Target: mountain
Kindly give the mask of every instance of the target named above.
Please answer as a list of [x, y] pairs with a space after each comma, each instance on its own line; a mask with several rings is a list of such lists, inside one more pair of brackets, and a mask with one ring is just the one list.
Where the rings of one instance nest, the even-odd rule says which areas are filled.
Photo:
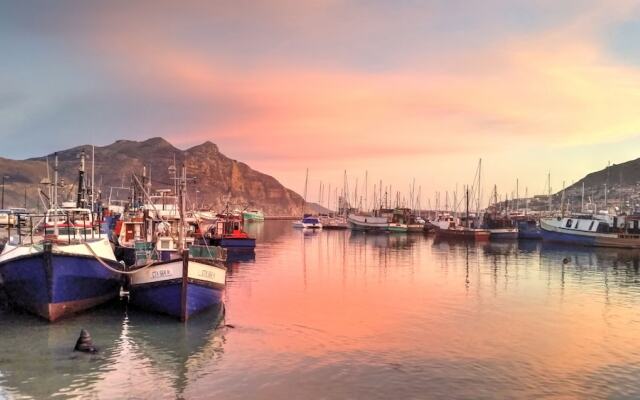
[[[566, 189], [565, 196], [570, 200], [572, 204], [580, 204], [581, 200], [583, 183], [585, 190], [585, 203], [592, 201], [604, 205], [605, 191], [606, 184], [607, 203], [611, 205], [619, 205], [624, 202], [633, 201], [637, 202], [640, 184], [640, 158], [623, 163], [610, 165], [599, 171], [590, 173]], [[560, 197], [561, 191], [555, 196]]]
[[[119, 140], [112, 144], [95, 148], [95, 185], [101, 190], [103, 201], [108, 201], [110, 187], [130, 186], [134, 172], [140, 177], [145, 166], [151, 180], [151, 190], [173, 187], [173, 177], [168, 167], [174, 164], [179, 167], [185, 164], [188, 178], [194, 178], [188, 187], [188, 203], [190, 207], [197, 200], [199, 206], [209, 207], [215, 210], [222, 210], [228, 201], [232, 208], [250, 207], [262, 209], [266, 215], [299, 215], [302, 211], [303, 199], [299, 195], [283, 186], [275, 178], [252, 169], [246, 164], [229, 158], [220, 152], [216, 145], [208, 141], [183, 151], [161, 138], [153, 138], [143, 141]], [[47, 176], [47, 159], [50, 177], [53, 181], [53, 153], [46, 156], [24, 160], [15, 160], [0, 158], [0, 173], [8, 176], [5, 181], [5, 207], [23, 205], [26, 194], [28, 208], [36, 207], [40, 180]], [[76, 190], [80, 152], [85, 151], [87, 158], [86, 169], [88, 178], [91, 174], [91, 145], [84, 145], [58, 152], [60, 178], [66, 183], [60, 199], [72, 199]]]

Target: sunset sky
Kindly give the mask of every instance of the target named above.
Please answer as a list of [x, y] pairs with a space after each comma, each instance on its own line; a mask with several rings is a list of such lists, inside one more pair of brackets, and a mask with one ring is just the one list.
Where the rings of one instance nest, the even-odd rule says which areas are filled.
[[0, 1], [0, 132], [3, 141], [0, 156], [14, 158], [37, 156], [81, 144], [105, 145], [117, 139], [142, 139], [161, 135], [182, 149], [210, 139], [225, 154], [273, 176], [292, 189], [303, 192], [305, 168], [310, 168], [310, 199], [316, 201], [319, 181], [340, 186], [345, 168], [353, 181], [368, 171], [371, 182], [380, 180], [406, 192], [414, 176], [425, 198], [471, 181], [479, 158], [483, 158], [485, 187], [496, 183], [501, 192], [512, 192], [519, 177], [521, 192], [542, 192], [549, 170], [554, 190], [606, 165], [640, 157], [640, 8], [634, 1], [497, 1], [377, 1], [174, 1], [151, 0], [145, 1]]

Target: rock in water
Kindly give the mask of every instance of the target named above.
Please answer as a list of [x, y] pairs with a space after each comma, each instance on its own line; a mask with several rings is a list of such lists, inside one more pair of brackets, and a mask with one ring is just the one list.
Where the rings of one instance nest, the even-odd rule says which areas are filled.
[[81, 329], [80, 335], [77, 341], [75, 346], [74, 351], [77, 351], [91, 353], [95, 353], [99, 350], [93, 346], [93, 344], [91, 336], [87, 330]]

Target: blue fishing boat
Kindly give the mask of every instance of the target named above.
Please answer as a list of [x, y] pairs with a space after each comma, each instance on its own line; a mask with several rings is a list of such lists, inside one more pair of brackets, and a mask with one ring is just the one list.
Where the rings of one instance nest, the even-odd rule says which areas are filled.
[[[158, 236], [155, 252], [160, 252], [171, 257], [167, 260], [162, 257], [146, 257], [147, 263], [142, 266], [140, 262], [136, 262], [137, 269], [133, 270], [129, 275], [129, 300], [133, 305], [149, 311], [164, 314], [178, 318], [182, 321], [187, 321], [194, 315], [221, 303], [226, 280], [226, 269], [223, 263], [216, 259], [217, 252], [205, 245], [198, 258], [191, 256], [187, 246], [185, 231], [186, 220], [185, 216], [186, 170], [183, 165], [180, 181], [179, 204], [179, 217], [177, 221], [178, 239], [177, 244], [178, 252], [160, 251], [163, 241], [169, 241], [170, 237]], [[198, 247], [192, 246], [193, 251]]]
[[52, 203], [45, 216], [33, 216], [28, 226], [34, 227], [33, 219], [44, 220], [44, 230], [37, 234], [31, 228], [28, 236], [22, 236], [20, 228], [16, 238], [6, 244], [0, 256], [0, 274], [4, 283], [4, 287], [10, 302], [51, 321], [57, 320], [63, 317], [92, 307], [105, 302], [118, 295], [121, 281], [121, 265], [117, 262], [110, 244], [106, 237], [101, 237], [99, 230], [91, 210], [86, 207], [87, 194], [84, 183], [84, 151], [81, 157], [77, 202], [58, 208], [58, 159], [56, 153], [54, 167], [54, 183], [50, 186]]
[[142, 309], [167, 315], [186, 321], [194, 315], [216, 305], [220, 304], [225, 285], [226, 275], [226, 269], [222, 263], [216, 261], [190, 258], [188, 251], [184, 251], [181, 258], [172, 260], [155, 262], [134, 272], [130, 277], [129, 293], [130, 303]]
[[118, 271], [122, 267], [116, 260], [107, 239], [103, 238], [70, 244], [51, 241], [38, 242], [31, 244], [17, 244], [7, 243], [0, 257], [0, 273], [4, 282], [4, 287], [10, 302], [50, 321], [55, 321], [61, 318], [90, 308], [110, 300], [118, 295], [122, 277]]
[[535, 219], [517, 220], [518, 234], [518, 239], [538, 240], [542, 240], [542, 233], [537, 221]]

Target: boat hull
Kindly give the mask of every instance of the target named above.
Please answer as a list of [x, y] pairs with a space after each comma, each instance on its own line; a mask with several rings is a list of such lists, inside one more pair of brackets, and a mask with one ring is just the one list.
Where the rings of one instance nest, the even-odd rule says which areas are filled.
[[535, 240], [541, 240], [542, 238], [541, 230], [538, 228], [533, 228], [535, 229], [519, 230], [518, 234], [518, 238], [520, 239]]
[[351, 230], [360, 231], [365, 231], [384, 232], [388, 230], [388, 222], [386, 218], [378, 217], [374, 217], [354, 215], [349, 215], [347, 220]]
[[166, 262], [158, 262], [130, 276], [130, 303], [137, 307], [152, 312], [168, 315], [186, 321], [193, 316], [209, 308], [221, 303], [226, 279], [226, 269], [218, 264], [196, 260], [189, 259], [186, 266], [183, 259], [179, 259]]
[[[4, 283], [4, 287], [10, 302], [24, 309], [52, 322], [64, 317], [94, 307], [118, 296], [121, 283], [120, 274], [107, 269], [94, 257], [63, 254], [53, 254], [45, 251], [8, 260], [0, 263], [0, 271]], [[115, 269], [120, 266], [117, 262], [110, 260], [101, 260]]]
[[235, 248], [250, 249], [254, 249], [256, 245], [256, 238], [215, 238], [211, 240], [211, 244], [215, 246], [219, 246], [225, 248]]
[[423, 232], [425, 229], [425, 225], [423, 224], [408, 224], [407, 227], [408, 232]]
[[571, 244], [600, 247], [640, 249], [640, 236], [636, 235], [614, 234], [578, 231], [569, 231], [566, 229], [550, 226], [542, 222], [541, 225], [541, 233], [543, 241], [559, 243]]
[[463, 240], [486, 241], [490, 239], [490, 235], [489, 231], [476, 229], [437, 229], [436, 234], [441, 237], [446, 238], [456, 239]]
[[404, 224], [389, 224], [387, 228], [388, 232], [404, 233], [408, 232], [408, 226]]
[[263, 222], [264, 220], [264, 216], [263, 214], [247, 212], [243, 212], [243, 219], [248, 222]]

